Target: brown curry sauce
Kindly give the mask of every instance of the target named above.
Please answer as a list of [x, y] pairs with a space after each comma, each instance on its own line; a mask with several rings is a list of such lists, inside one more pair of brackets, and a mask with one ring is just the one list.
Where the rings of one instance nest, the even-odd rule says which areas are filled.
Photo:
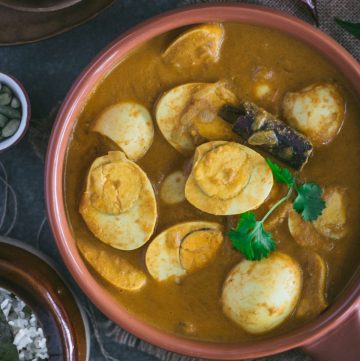
[[[328, 268], [327, 300], [330, 304], [341, 291], [359, 262], [360, 246], [358, 239], [360, 224], [359, 184], [360, 180], [360, 109], [348, 83], [337, 70], [316, 52], [304, 44], [276, 31], [251, 25], [227, 23], [225, 27], [225, 38], [218, 63], [193, 69], [179, 70], [164, 63], [160, 55], [180, 30], [169, 32], [143, 44], [120, 63], [94, 90], [75, 126], [68, 150], [65, 172], [65, 199], [69, 220], [75, 239], [85, 242], [95, 242], [98, 247], [109, 252], [117, 252], [146, 272], [144, 257], [147, 245], [137, 250], [128, 252], [114, 249], [97, 240], [87, 228], [78, 211], [87, 171], [94, 159], [117, 148], [112, 142], [90, 130], [90, 125], [105, 108], [117, 102], [132, 100], [142, 104], [152, 111], [157, 98], [165, 91], [177, 85], [189, 82], [212, 82], [225, 79], [239, 98], [254, 102], [271, 112], [279, 115], [282, 98], [287, 91], [297, 90], [315, 82], [332, 80], [339, 84], [346, 102], [346, 118], [341, 132], [331, 144], [315, 149], [314, 155], [301, 173], [301, 179], [315, 181], [323, 186], [334, 185], [346, 187], [350, 201], [348, 212], [350, 230], [345, 238], [334, 241], [331, 251], [319, 251], [326, 261]], [[244, 257], [226, 240], [215, 261], [205, 268], [183, 279], [179, 284], [172, 281], [158, 283], [149, 276], [146, 286], [138, 292], [131, 293], [119, 290], [109, 285], [94, 273], [94, 277], [103, 285], [120, 304], [144, 321], [169, 332], [185, 335], [190, 338], [220, 342], [239, 342], [281, 333], [297, 326], [307, 320], [298, 321], [293, 316], [278, 328], [263, 336], [251, 336], [224, 316], [220, 302], [222, 286], [228, 271]], [[150, 179], [157, 195], [162, 181], [170, 172], [185, 168], [189, 160], [178, 153], [162, 136], [153, 118], [155, 129], [154, 142], [147, 154], [138, 162]], [[159, 216], [157, 226], [152, 238], [168, 227], [180, 222], [195, 220], [220, 221], [227, 229], [237, 221], [238, 216], [228, 217], [213, 216], [202, 212], [186, 202], [171, 206], [164, 203], [157, 197]], [[274, 102], [262, 102], [255, 99], [252, 91], [254, 72], [263, 67], [274, 71], [273, 86], [278, 89]], [[300, 246], [292, 239], [285, 221], [273, 231], [278, 249], [294, 257], [301, 265], [306, 257], [306, 248]]]

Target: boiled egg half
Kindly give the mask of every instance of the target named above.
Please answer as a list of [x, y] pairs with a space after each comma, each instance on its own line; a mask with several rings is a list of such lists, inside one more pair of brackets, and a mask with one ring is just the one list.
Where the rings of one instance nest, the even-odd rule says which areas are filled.
[[128, 159], [122, 151], [113, 151], [104, 156], [97, 158], [90, 167], [86, 182], [86, 187], [80, 202], [80, 212], [90, 231], [103, 242], [115, 248], [123, 250], [132, 250], [140, 247], [147, 242], [154, 230], [157, 217], [156, 199], [153, 188], [145, 172], [136, 164]]
[[195, 221], [178, 224], [167, 229], [158, 235], [149, 245], [147, 250], [145, 259], [147, 268], [151, 276], [157, 281], [176, 280], [205, 266], [211, 262], [215, 257], [223, 242], [222, 227], [219, 223]]
[[269, 194], [273, 185], [273, 178], [271, 170], [263, 157], [252, 149], [238, 143], [222, 141], [214, 141], [200, 145], [195, 152], [193, 166], [191, 173], [186, 183], [185, 190], [185, 196], [188, 201], [197, 208], [205, 212], [216, 215], [227, 215], [240, 214], [258, 207], [265, 201]]
[[223, 105], [228, 104], [236, 105], [238, 101], [236, 97], [226, 86], [222, 81], [215, 83], [191, 83], [178, 86], [170, 90], [160, 97], [156, 105], [155, 112], [157, 124], [166, 140], [176, 149], [183, 154], [187, 155], [192, 153], [195, 150], [196, 146], [209, 140], [227, 140], [235, 138], [231, 125], [218, 116], [218, 112]]

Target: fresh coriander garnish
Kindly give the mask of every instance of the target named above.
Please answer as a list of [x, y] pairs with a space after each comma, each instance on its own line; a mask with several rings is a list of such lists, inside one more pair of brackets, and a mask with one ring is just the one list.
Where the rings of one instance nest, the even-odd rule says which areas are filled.
[[355, 23], [347, 21], [342, 20], [338, 18], [335, 18], [336, 23], [341, 27], [354, 36], [358, 39], [360, 39], [360, 23]]
[[315, 221], [321, 214], [326, 205], [322, 197], [322, 189], [317, 183], [303, 183], [299, 188], [296, 184], [296, 175], [294, 175], [286, 168], [282, 168], [267, 158], [267, 162], [273, 173], [275, 180], [279, 183], [286, 184], [288, 188], [287, 194], [274, 204], [264, 217], [260, 221], [256, 220], [256, 215], [252, 212], [247, 212], [240, 215], [239, 221], [235, 229], [231, 229], [227, 234], [232, 243], [233, 247], [241, 252], [247, 260], [259, 260], [265, 257], [268, 257], [269, 253], [275, 250], [275, 241], [273, 240], [271, 232], [267, 232], [264, 228], [264, 223], [277, 207], [286, 201], [291, 197], [293, 191], [296, 191], [297, 195], [293, 203], [294, 210], [299, 213], [305, 221]]
[[292, 175], [292, 174], [289, 169], [285, 168], [281, 168], [278, 164], [272, 163], [272, 161], [268, 158], [267, 157], [266, 161], [272, 171], [274, 177], [277, 182], [280, 183], [286, 184], [289, 188], [293, 187], [295, 184], [296, 177]]
[[296, 188], [297, 196], [294, 201], [293, 207], [296, 212], [300, 214], [305, 221], [313, 221], [317, 219], [321, 215], [323, 210], [326, 207], [325, 202], [322, 198], [322, 189], [318, 184], [314, 183], [303, 183], [300, 187]]
[[322, 198], [322, 189], [318, 184], [314, 183], [303, 183], [301, 186], [297, 187], [296, 182], [296, 176], [292, 175], [290, 171], [286, 168], [282, 168], [278, 165], [274, 163], [269, 159], [266, 159], [267, 162], [273, 173], [275, 180], [279, 183], [285, 184], [290, 188], [292, 188], [296, 191], [297, 195], [293, 203], [293, 207], [296, 212], [300, 214], [305, 221], [314, 221], [321, 215], [323, 210], [326, 207], [325, 202]]
[[233, 247], [238, 250], [248, 259], [253, 260], [257, 260], [268, 256], [269, 253], [275, 249], [275, 243], [270, 232], [265, 231], [262, 221], [256, 221], [255, 214], [251, 212], [246, 212], [241, 215], [236, 229], [231, 229], [228, 235], [232, 242]]

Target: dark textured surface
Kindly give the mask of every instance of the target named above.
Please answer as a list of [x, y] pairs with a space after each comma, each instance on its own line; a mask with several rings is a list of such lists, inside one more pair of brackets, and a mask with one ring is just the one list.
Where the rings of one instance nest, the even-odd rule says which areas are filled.
[[[34, 119], [46, 118], [51, 123], [50, 111], [58, 106], [78, 74], [91, 59], [108, 43], [127, 29], [147, 18], [164, 11], [186, 3], [203, 2], [188, 0], [183, 1], [171, 0], [123, 0], [118, 1], [98, 17], [88, 23], [57, 37], [38, 43], [13, 47], [0, 48], [0, 71], [13, 75], [21, 81], [29, 92]], [[45, 216], [43, 186], [44, 163], [36, 154], [30, 141], [29, 133], [20, 144], [0, 155], [0, 159], [6, 167], [9, 177], [9, 181], [13, 186], [18, 196], [19, 213], [16, 225], [10, 235], [14, 238], [36, 245], [37, 234], [40, 226]], [[122, 361], [133, 360], [155, 360], [157, 359], [131, 347], [116, 344], [111, 346], [105, 345], [111, 351], [111, 355]], [[46, 223], [40, 238], [40, 249], [50, 255], [60, 266], [62, 264]], [[290, 13], [295, 14], [310, 22], [311, 20], [302, 7], [295, 7], [293, 1], [271, 0], [263, 2], [273, 6], [277, 3], [281, 6], [288, 4]], [[323, 5], [336, 3], [341, 4], [341, 11], [347, 11], [349, 20], [354, 17], [352, 10], [360, 10], [359, 0], [345, 1], [320, 1]], [[299, 351], [291, 351], [284, 354], [265, 359], [275, 361], [309, 361], [310, 359]], [[334, 32], [349, 50], [356, 50], [354, 40], [345, 35], [342, 30], [334, 28]], [[94, 340], [90, 360], [95, 361], [105, 360]], [[336, 11], [335, 6], [320, 14], [320, 20], [325, 16], [332, 16]], [[64, 273], [70, 282], [76, 288], [67, 272], [63, 267]], [[3, 203], [3, 193], [0, 192], [0, 208]], [[39, 134], [48, 132], [45, 126]], [[86, 305], [86, 298], [81, 298], [82, 302]], [[100, 316], [103, 324], [107, 322]], [[135, 341], [133, 346], [137, 345], [139, 341]], [[251, 1], [256, 4], [261, 1]], [[32, 128], [36, 127], [33, 121]]]

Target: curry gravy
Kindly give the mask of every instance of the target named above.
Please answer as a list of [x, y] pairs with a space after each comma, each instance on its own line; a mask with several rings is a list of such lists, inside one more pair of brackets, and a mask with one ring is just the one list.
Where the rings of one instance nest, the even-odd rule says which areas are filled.
[[[280, 114], [281, 101], [286, 92], [300, 89], [312, 83], [331, 80], [339, 84], [346, 102], [346, 115], [344, 125], [340, 133], [331, 144], [314, 150], [314, 155], [301, 173], [301, 179], [316, 182], [323, 186], [335, 185], [347, 188], [349, 201], [348, 218], [349, 231], [346, 237], [333, 242], [332, 249], [321, 253], [328, 265], [327, 299], [330, 305], [341, 291], [359, 263], [360, 203], [360, 109], [349, 85], [338, 71], [320, 55], [304, 44], [277, 31], [245, 24], [226, 23], [224, 41], [219, 62], [202, 68], [179, 70], [164, 63], [160, 55], [181, 30], [172, 31], [155, 38], [140, 46], [115, 67], [111, 73], [99, 84], [89, 98], [75, 126], [72, 137], [69, 143], [64, 177], [65, 181], [65, 201], [70, 225], [75, 239], [93, 243], [108, 252], [117, 252], [141, 269], [148, 275], [146, 286], [139, 291], [132, 293], [119, 290], [111, 286], [94, 273], [94, 277], [110, 292], [113, 297], [131, 313], [155, 327], [191, 338], [221, 342], [239, 342], [281, 333], [301, 324], [293, 316], [278, 328], [263, 336], [251, 336], [225, 317], [220, 302], [222, 286], [227, 274], [243, 257], [238, 251], [234, 250], [227, 238], [214, 262], [205, 268], [186, 277], [178, 284], [173, 281], [156, 282], [148, 274], [144, 262], [146, 247], [156, 235], [168, 227], [180, 222], [196, 220], [216, 221], [223, 224], [227, 230], [236, 223], [238, 216], [226, 217], [215, 216], [201, 212], [186, 201], [176, 205], [165, 205], [158, 196], [159, 187], [165, 176], [176, 170], [181, 170], [188, 166], [189, 160], [176, 151], [163, 137], [157, 127], [154, 118], [155, 134], [154, 141], [149, 151], [138, 163], [147, 174], [155, 190], [159, 215], [155, 231], [149, 242], [138, 250], [130, 251], [120, 251], [105, 245], [93, 236], [79, 214], [79, 204], [88, 169], [95, 158], [117, 148], [112, 142], [90, 130], [90, 125], [106, 107], [120, 101], [137, 101], [152, 111], [157, 98], [165, 91], [177, 85], [189, 82], [213, 82], [219, 80], [226, 80], [235, 94], [241, 99], [255, 102], [274, 114]], [[272, 70], [274, 75], [272, 83], [278, 90], [273, 102], [262, 102], [255, 99], [252, 91], [254, 72], [263, 67]], [[285, 221], [272, 232], [278, 249], [292, 256], [301, 263], [307, 250], [296, 243], [291, 236]]]

